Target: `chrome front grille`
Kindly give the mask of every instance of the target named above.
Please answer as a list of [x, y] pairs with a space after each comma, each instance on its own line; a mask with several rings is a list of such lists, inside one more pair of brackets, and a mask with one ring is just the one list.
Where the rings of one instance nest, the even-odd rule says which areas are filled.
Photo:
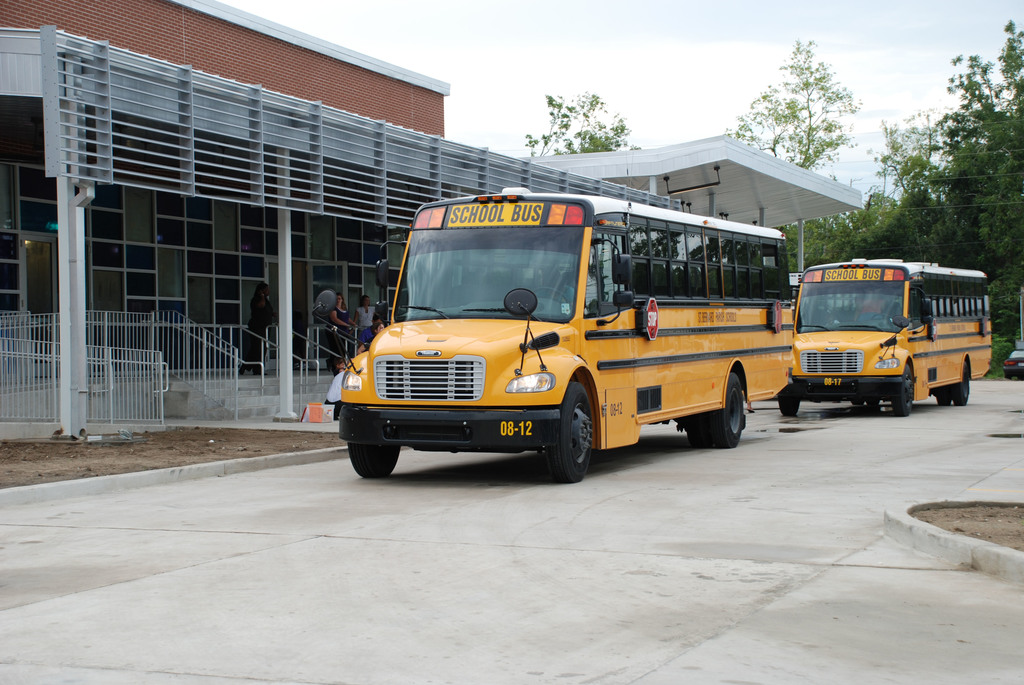
[[451, 359], [408, 359], [398, 355], [386, 355], [374, 359], [375, 388], [378, 397], [387, 400], [406, 400], [440, 402], [449, 401], [476, 401], [482, 397], [485, 379], [486, 365], [482, 357], [463, 355], [456, 356]]
[[828, 352], [813, 351], [802, 351], [800, 357], [802, 371], [806, 373], [827, 373], [831, 374], [850, 373], [860, 373], [863, 368], [864, 354], [862, 350], [852, 350]]

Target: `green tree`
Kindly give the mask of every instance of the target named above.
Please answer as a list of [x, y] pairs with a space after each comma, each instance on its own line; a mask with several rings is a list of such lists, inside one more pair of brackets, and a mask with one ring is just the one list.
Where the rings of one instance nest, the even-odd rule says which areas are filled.
[[727, 130], [728, 135], [806, 169], [813, 169], [836, 160], [838, 150], [852, 142], [847, 127], [839, 118], [857, 113], [860, 107], [849, 90], [839, 84], [829, 65], [822, 62], [814, 63], [814, 41], [805, 44], [798, 40], [795, 45], [789, 63], [779, 68], [786, 74], [781, 85], [772, 85], [751, 104], [750, 113], [740, 116], [736, 130]]
[[614, 151], [628, 147], [627, 138], [631, 132], [620, 115], [616, 114], [606, 124], [607, 108], [603, 100], [597, 95], [586, 92], [569, 102], [562, 97], [545, 95], [550, 117], [549, 132], [537, 138], [527, 133], [526, 144], [533, 156], [556, 155]]

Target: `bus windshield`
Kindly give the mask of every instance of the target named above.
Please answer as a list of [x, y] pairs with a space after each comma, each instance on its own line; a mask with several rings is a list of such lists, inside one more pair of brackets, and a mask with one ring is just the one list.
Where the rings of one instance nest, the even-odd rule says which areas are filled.
[[897, 332], [901, 329], [892, 322], [893, 317], [903, 315], [904, 281], [875, 282], [869, 281], [853, 281], [849, 282], [805, 282], [802, 286], [796, 325], [796, 333], [805, 333], [818, 331], [867, 330]]
[[517, 318], [506, 312], [503, 303], [505, 295], [514, 288], [528, 288], [538, 296], [538, 306], [532, 317], [539, 320], [564, 323], [571, 320], [574, 313], [584, 233], [582, 227], [515, 227], [435, 230], [415, 230], [411, 232], [407, 258], [397, 295], [394, 316], [396, 322], [443, 318]]

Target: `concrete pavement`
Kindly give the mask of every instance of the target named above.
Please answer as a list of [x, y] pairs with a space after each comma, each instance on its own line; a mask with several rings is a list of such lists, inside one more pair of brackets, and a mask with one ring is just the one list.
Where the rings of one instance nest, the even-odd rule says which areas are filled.
[[391, 480], [359, 480], [344, 459], [27, 504], [0, 504], [0, 682], [7, 683], [644, 683], [896, 683], [1024, 682], [1018, 647], [1024, 615], [1020, 586], [969, 570], [962, 563], [922, 553], [887, 536], [886, 513], [933, 501], [1024, 500], [1024, 441], [990, 436], [1024, 432], [1024, 385], [1004, 382], [975, 382], [968, 407], [940, 407], [921, 401], [907, 419], [812, 405], [786, 420], [768, 403], [759, 403], [736, 450], [692, 450], [672, 427], [655, 427], [634, 447], [598, 455], [589, 476], [580, 485], [552, 485], [536, 456], [404, 453]]

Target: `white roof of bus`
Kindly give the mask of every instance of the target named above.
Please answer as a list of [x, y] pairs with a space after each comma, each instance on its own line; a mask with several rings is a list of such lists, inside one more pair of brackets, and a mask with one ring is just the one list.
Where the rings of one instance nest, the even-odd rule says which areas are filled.
[[896, 259], [876, 259], [872, 260], [854, 259], [845, 262], [817, 265], [806, 270], [836, 267], [844, 265], [854, 264], [872, 266], [899, 266], [906, 267], [910, 274], [922, 273], [937, 275], [953, 275], [963, 277], [988, 278], [983, 271], [945, 267], [933, 263], [919, 262], [906, 262]]
[[640, 214], [646, 217], [667, 221], [684, 223], [694, 226], [703, 226], [743, 233], [750, 235], [775, 239], [785, 238], [785, 234], [777, 229], [756, 226], [696, 215], [669, 209], [656, 207], [614, 198], [597, 196], [550, 193], [533, 193], [521, 188], [506, 188], [500, 193], [521, 195], [525, 197], [536, 196], [563, 198], [567, 200], [576, 199], [589, 201], [593, 206], [596, 214], [615, 213], [625, 213]]

